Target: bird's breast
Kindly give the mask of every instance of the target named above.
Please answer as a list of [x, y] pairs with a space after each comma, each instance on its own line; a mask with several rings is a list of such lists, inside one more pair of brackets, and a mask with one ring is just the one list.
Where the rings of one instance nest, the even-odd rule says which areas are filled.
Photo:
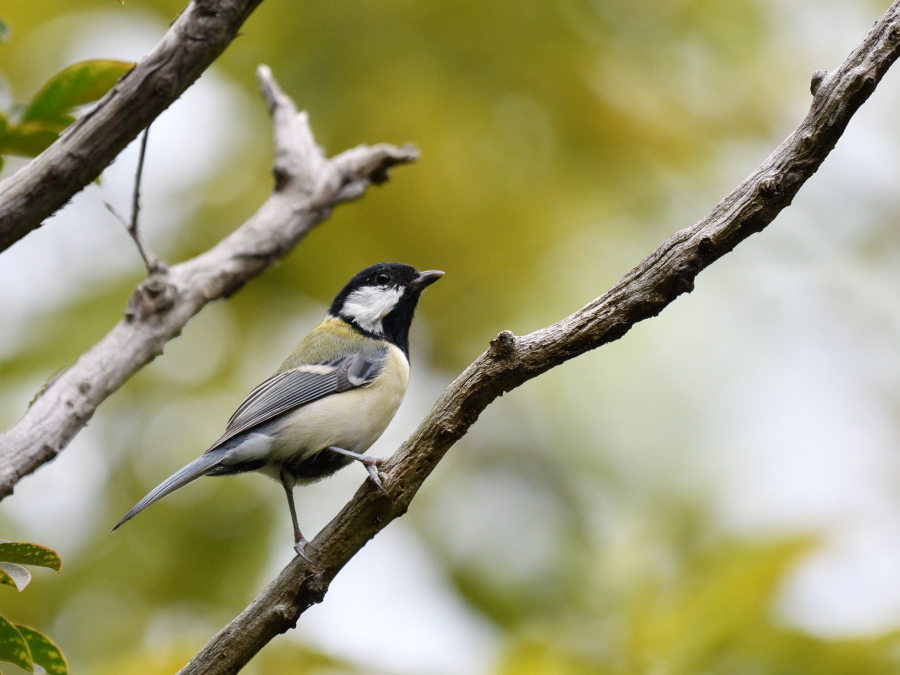
[[272, 458], [296, 461], [330, 446], [336, 446], [359, 453], [364, 452], [381, 436], [398, 410], [408, 385], [409, 365], [403, 352], [392, 345], [389, 349], [385, 364], [379, 376], [370, 384], [353, 390], [331, 395], [313, 402], [287, 415], [282, 423], [274, 431], [275, 441]]

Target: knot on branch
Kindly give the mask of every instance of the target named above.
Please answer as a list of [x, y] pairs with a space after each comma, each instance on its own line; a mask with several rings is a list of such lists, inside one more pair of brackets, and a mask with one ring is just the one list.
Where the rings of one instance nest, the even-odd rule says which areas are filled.
[[176, 73], [165, 73], [158, 76], [152, 86], [154, 94], [162, 98], [170, 98], [174, 96], [178, 89], [179, 83]]
[[308, 605], [321, 603], [328, 589], [328, 583], [326, 579], [324, 571], [320, 570], [306, 575], [300, 593], [309, 604]]
[[515, 352], [517, 343], [517, 338], [510, 330], [504, 330], [497, 335], [497, 337], [490, 341], [490, 352], [492, 356], [506, 358]]
[[696, 277], [699, 272], [699, 266], [694, 260], [687, 260], [676, 268], [672, 281], [672, 286], [676, 296], [686, 293], [690, 293], [694, 290]]
[[127, 321], [144, 320], [150, 316], [168, 311], [174, 304], [177, 297], [177, 289], [172, 283], [168, 282], [163, 274], [155, 274], [137, 286], [129, 301], [124, 314]]
[[798, 142], [800, 150], [805, 153], [815, 148], [816, 144], [816, 136], [813, 130], [806, 129], [799, 134], [799, 140]]
[[829, 73], [823, 70], [819, 70], [814, 72], [811, 79], [810, 90], [811, 93], [814, 97], [818, 91]]
[[759, 190], [762, 195], [770, 197], [778, 196], [781, 192], [781, 182], [777, 177], [773, 177], [764, 178], [759, 184]]
[[272, 613], [277, 616], [283, 626], [279, 631], [281, 633], [285, 633], [289, 629], [296, 628], [297, 621], [299, 617], [299, 613], [291, 606], [284, 604], [279, 604], [272, 608]]
[[864, 88], [874, 89], [878, 81], [873, 71], [866, 67], [860, 66], [855, 68], [851, 71], [852, 75], [852, 80], [851, 80], [853, 88], [858, 91]]

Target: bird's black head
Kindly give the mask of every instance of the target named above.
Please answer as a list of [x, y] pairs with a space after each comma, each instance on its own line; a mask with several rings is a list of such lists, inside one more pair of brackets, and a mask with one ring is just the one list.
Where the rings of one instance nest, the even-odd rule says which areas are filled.
[[354, 325], [364, 333], [388, 340], [408, 354], [408, 336], [410, 327], [419, 298], [423, 290], [444, 275], [442, 271], [430, 271], [420, 272], [408, 265], [397, 263], [381, 263], [367, 268], [356, 274], [333, 300], [329, 313]]

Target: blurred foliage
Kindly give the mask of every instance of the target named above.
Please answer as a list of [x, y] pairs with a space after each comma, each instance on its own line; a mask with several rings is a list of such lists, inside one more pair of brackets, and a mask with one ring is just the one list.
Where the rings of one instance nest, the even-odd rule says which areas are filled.
[[[350, 664], [310, 648], [297, 645], [277, 644], [263, 652], [254, 662], [242, 671], [251, 675], [352, 675], [359, 672]], [[90, 672], [96, 675], [119, 675], [123, 673], [139, 673], [143, 675], [170, 675], [178, 670], [201, 648], [203, 644], [191, 645], [179, 645], [166, 650], [142, 651], [122, 655], [100, 664]]]
[[[0, 661], [13, 664], [28, 672], [37, 675], [68, 675], [68, 665], [61, 651], [49, 638], [38, 631], [23, 625], [15, 625], [0, 615]], [[32, 543], [0, 541], [0, 583], [15, 586], [20, 593], [27, 586], [31, 579], [30, 573], [23, 565], [46, 567], [58, 572], [60, 568], [60, 559], [55, 551]]]
[[[723, 141], [765, 133], [770, 127], [766, 95], [779, 76], [768, 68], [759, 38], [765, 20], [755, 0], [736, 0], [725, 7], [702, 0], [592, 3], [582, 0], [508, 2], [416, 3], [398, 0], [371, 6], [353, 1], [302, 3], [264, 2], [247, 23], [241, 37], [221, 58], [218, 66], [257, 99], [254, 65], [267, 62], [283, 87], [308, 112], [319, 143], [333, 153], [365, 141], [416, 142], [424, 156], [416, 167], [395, 171], [394, 185], [370, 194], [362, 203], [342, 210], [282, 265], [246, 291], [246, 306], [265, 310], [267, 299], [279, 293], [303, 293], [325, 302], [348, 277], [374, 261], [397, 258], [422, 267], [464, 271], [453, 276], [452, 290], [434, 288], [435, 301], [421, 307], [433, 330], [438, 363], [457, 369], [466, 364], [499, 329], [508, 326], [516, 313], [507, 289], [527, 288], [540, 256], [565, 233], [603, 217], [613, 223], [624, 213], [636, 213], [650, 221], [663, 205], [662, 184], [669, 170], [698, 170]], [[191, 256], [211, 246], [253, 211], [270, 191], [268, 125], [254, 129], [258, 152], [224, 168], [216, 184], [239, 187], [222, 194], [214, 185], [196, 226], [182, 232], [175, 258]], [[5, 11], [23, 44], [26, 27], [69, 8], [65, 3], [42, 0]], [[12, 41], [0, 65], [18, 91], [39, 77]], [[146, 3], [171, 18], [182, 7], [179, 1]], [[84, 9], [109, 8], [107, 1], [79, 2]], [[343, 255], [332, 265], [317, 263], [338, 249]], [[241, 320], [254, 321], [258, 315], [241, 308]]]
[[98, 100], [110, 90], [120, 78], [135, 65], [130, 62], [97, 59], [77, 63], [67, 67], [52, 77], [41, 89], [24, 109], [21, 119], [26, 122], [64, 122], [68, 112], [72, 109]]
[[563, 625], [534, 623], [512, 640], [497, 671], [497, 675], [621, 675], [644, 673], [731, 675], [787, 675], [792, 673], [881, 674], [895, 673], [900, 665], [900, 632], [874, 639], [828, 641], [817, 639], [772, 621], [770, 604], [784, 577], [801, 552], [808, 551], [810, 542], [800, 540], [777, 543], [720, 542], [715, 548], [678, 562], [678, 567], [666, 580], [650, 580], [623, 596], [622, 606], [608, 607], [602, 615], [573, 614]]
[[[76, 119], [73, 115], [76, 108], [98, 100], [108, 92], [119, 78], [133, 67], [134, 63], [105, 59], [97, 59], [72, 64], [50, 78], [29, 103], [15, 105], [7, 112], [0, 111], [0, 154], [35, 157], [57, 140], [60, 133]], [[0, 156], [0, 170], [3, 161]]]
[[[772, 50], [770, 5], [762, 0], [512, 0], [437, 2], [335, 0], [327, 3], [265, 0], [213, 70], [235, 86], [250, 112], [238, 122], [250, 143], [191, 196], [199, 206], [172, 234], [145, 233], [169, 264], [196, 255], [237, 227], [271, 192], [271, 134], [252, 74], [257, 63], [268, 63], [284, 89], [309, 113], [318, 142], [332, 154], [360, 143], [415, 141], [423, 151], [419, 164], [393, 172], [392, 183], [339, 210], [282, 262], [227, 301], [208, 307], [160, 357], [109, 400], [62, 458], [95, 452], [101, 466], [82, 488], [94, 501], [67, 557], [67, 575], [6, 601], [4, 611], [34, 625], [50, 625], [73, 664], [85, 673], [172, 673], [257, 593], [290, 541], [280, 490], [252, 476], [200, 482], [166, 499], [111, 538], [108, 528], [157, 481], [207, 447], [245, 393], [272, 370], [346, 279], [366, 265], [391, 259], [448, 272], [423, 300], [413, 346], [414, 368], [442, 381], [471, 361], [500, 329], [528, 332], [575, 309], [616, 279], [669, 232], [661, 218], [677, 185], [709, 182], [723, 147], [768, 138], [782, 126], [785, 69]], [[552, 373], [530, 403], [520, 391], [496, 405], [442, 465], [411, 509], [410, 519], [466, 606], [498, 627], [503, 645], [497, 673], [779, 674], [896, 672], [896, 636], [827, 642], [778, 623], [771, 605], [786, 575], [809, 541], [735, 541], [709, 524], [708, 505], [683, 504], [680, 496], [647, 494], [608, 462], [615, 441], [594, 434], [602, 393], [560, 395], [567, 381]], [[90, 28], [115, 19], [163, 30], [182, 8], [184, 0], [137, 0], [121, 6], [106, 0], [32, 0], [4, 5], [4, 18], [15, 30], [0, 51], [0, 68], [10, 87], [60, 115], [77, 100], [41, 87]], [[64, 303], [28, 318], [27, 336], [0, 357], [0, 425], [12, 425], [41, 384], [99, 339], [119, 317], [142, 268], [135, 254], [133, 272], [83, 284]], [[349, 664], [286, 640], [275, 640], [248, 669], [250, 673], [354, 672]], [[679, 453], [681, 437], [662, 431], [651, 441]], [[313, 518], [317, 505], [298, 491], [301, 519]], [[601, 255], [579, 243], [585, 231], [607, 245]], [[675, 391], [666, 397], [673, 419], [684, 404]], [[643, 356], [631, 354], [620, 366], [625, 371]], [[590, 265], [590, 279], [572, 279], [572, 275]], [[652, 427], [644, 410], [635, 425]], [[0, 513], [3, 525], [25, 522]], [[559, 301], [558, 288], [575, 289]]]

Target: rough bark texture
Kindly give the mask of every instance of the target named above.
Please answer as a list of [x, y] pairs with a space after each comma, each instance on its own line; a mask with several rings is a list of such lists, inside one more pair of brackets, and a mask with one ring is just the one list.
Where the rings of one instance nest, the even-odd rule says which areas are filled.
[[0, 184], [0, 251], [4, 250], [33, 230], [100, 174], [135, 137], [178, 98], [228, 46], [241, 26], [262, 0], [193, 0], [173, 23], [159, 44], [116, 84], [96, 106], [65, 130], [60, 139], [37, 158]]
[[417, 152], [413, 147], [397, 148], [389, 145], [359, 146], [329, 160], [315, 142], [305, 113], [297, 113], [294, 103], [280, 91], [267, 67], [261, 66], [258, 73], [261, 87], [272, 115], [274, 127], [276, 188], [271, 196], [243, 226], [205, 253], [167, 269], [161, 269], [138, 286], [129, 301], [124, 317], [102, 340], [48, 384], [16, 425], [0, 436], [0, 500], [12, 493], [15, 484], [23, 477], [55, 458], [92, 416], [98, 405], [135, 373], [161, 353], [166, 343], [181, 332], [188, 321], [212, 300], [230, 295], [287, 253], [314, 226], [329, 216], [335, 204], [362, 196], [370, 183], [386, 181], [389, 166], [416, 160]]
[[682, 293], [691, 292], [697, 274], [749, 236], [763, 229], [788, 205], [804, 182], [816, 171], [839, 139], [854, 112], [869, 96], [900, 52], [900, 0], [896, 1], [839, 69], [830, 74], [817, 73], [813, 80], [814, 103], [800, 126], [740, 185], [699, 222], [673, 235], [605, 294], [562, 321], [519, 338], [506, 331], [500, 333], [487, 350], [452, 383], [410, 439], [382, 467], [384, 486], [394, 499], [387, 498], [367, 480], [352, 499], [306, 548], [313, 564], [296, 557], [248, 608], [214, 637], [182, 671], [179, 675], [221, 675], [237, 673], [272, 637], [291, 629], [305, 609], [322, 600], [334, 575], [381, 529], [405, 512], [420, 486], [452, 445], [463, 436], [485, 408], [504, 393], [570, 359], [623, 336], [635, 323], [656, 315]]

